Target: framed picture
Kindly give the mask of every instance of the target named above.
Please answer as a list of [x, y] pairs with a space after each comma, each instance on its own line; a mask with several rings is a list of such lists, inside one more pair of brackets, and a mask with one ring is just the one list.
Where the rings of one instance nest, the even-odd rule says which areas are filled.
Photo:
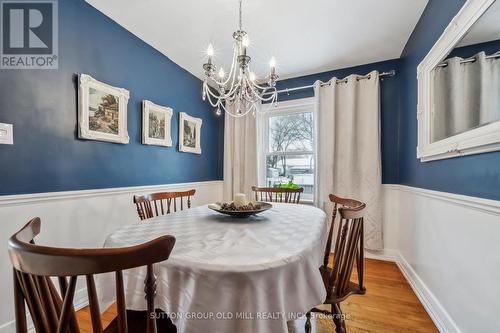
[[189, 115], [181, 111], [180, 115], [179, 130], [179, 150], [185, 152], [192, 153], [201, 154], [201, 131], [202, 119], [189, 116]]
[[147, 100], [143, 100], [142, 104], [143, 126], [142, 135], [143, 133], [142, 142], [143, 144], [152, 145], [165, 146], [169, 147], [172, 146], [171, 131], [171, 119], [173, 111], [171, 108], [157, 105]]
[[79, 79], [79, 107], [78, 112], [79, 124], [78, 128], [79, 138], [120, 143], [125, 144], [129, 143], [129, 138], [127, 130], [127, 107], [129, 96], [129, 91], [125, 89], [114, 87], [99, 81], [86, 74], [80, 74]]

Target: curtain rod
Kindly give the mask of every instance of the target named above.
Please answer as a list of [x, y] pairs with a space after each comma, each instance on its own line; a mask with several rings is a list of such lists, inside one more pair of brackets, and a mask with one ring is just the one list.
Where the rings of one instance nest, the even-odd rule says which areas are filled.
[[[314, 85], [309, 85], [291, 88], [287, 88], [280, 90], [277, 91], [278, 94], [283, 93], [288, 93], [293, 91], [302, 90], [313, 88], [316, 85], [312, 84]], [[387, 77], [391, 77], [397, 74], [395, 70], [391, 70], [387, 72], [383, 72], [379, 74], [379, 78]], [[357, 77], [358, 80], [371, 78], [370, 77], [370, 73], [366, 75]], [[347, 77], [343, 79], [338, 79], [337, 78], [336, 83], [343, 83], [347, 82]], [[324, 86], [332, 84], [329, 82], [322, 82], [319, 86]], [[272, 94], [270, 91], [269, 93], [266, 93], [263, 95]]]
[[[460, 63], [460, 64], [469, 63], [475, 62], [477, 59], [475, 56], [473, 57], [461, 60]], [[499, 58], [500, 56], [500, 51], [485, 57], [485, 59], [490, 59]], [[448, 65], [449, 64], [445, 61], [437, 65], [437, 67], [447, 67]]]

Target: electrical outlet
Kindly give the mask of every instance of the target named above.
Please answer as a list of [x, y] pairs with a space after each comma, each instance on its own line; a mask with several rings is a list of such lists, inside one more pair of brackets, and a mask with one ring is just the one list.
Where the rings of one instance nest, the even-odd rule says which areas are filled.
[[8, 144], [12, 145], [13, 143], [13, 125], [11, 124], [0, 123], [0, 144]]

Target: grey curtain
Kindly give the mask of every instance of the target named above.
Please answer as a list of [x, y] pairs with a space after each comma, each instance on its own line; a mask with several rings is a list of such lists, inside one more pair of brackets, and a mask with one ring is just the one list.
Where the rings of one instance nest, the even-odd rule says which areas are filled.
[[316, 101], [317, 157], [315, 187], [315, 205], [331, 215], [333, 207], [329, 201], [328, 194], [332, 193], [342, 197], [352, 198], [365, 202], [367, 206], [364, 222], [365, 230], [365, 248], [373, 250], [383, 249], [382, 220], [383, 199], [381, 169], [380, 134], [380, 94], [379, 73], [373, 70], [370, 74], [370, 79], [358, 80], [356, 75], [352, 75], [347, 78], [347, 82], [336, 84], [336, 77], [330, 81], [330, 85], [321, 86], [320, 82], [316, 82], [315, 89]]
[[476, 55], [474, 62], [461, 63], [464, 59], [456, 57], [447, 60], [447, 66], [435, 68], [434, 85], [434, 114], [432, 124], [432, 137], [434, 142], [486, 124], [500, 120], [500, 58], [494, 58], [486, 59], [486, 54], [482, 52]]
[[[233, 199], [234, 194], [239, 193], [243, 193], [247, 194], [247, 198], [252, 198], [252, 192], [251, 187], [257, 184], [257, 155], [256, 118], [249, 114], [243, 117], [232, 117], [225, 113], [224, 150], [224, 187], [223, 194], [224, 200], [228, 201]], [[233, 105], [228, 108], [234, 108]]]

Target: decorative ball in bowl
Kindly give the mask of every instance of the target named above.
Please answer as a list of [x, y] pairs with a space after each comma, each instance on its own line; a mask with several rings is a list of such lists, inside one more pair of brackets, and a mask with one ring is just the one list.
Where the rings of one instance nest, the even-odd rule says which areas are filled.
[[209, 204], [208, 207], [209, 208], [220, 213], [237, 217], [243, 218], [248, 217], [252, 215], [256, 215], [273, 207], [271, 204], [264, 202], [260, 202], [250, 202], [245, 205], [237, 206], [232, 202], [217, 203]]

